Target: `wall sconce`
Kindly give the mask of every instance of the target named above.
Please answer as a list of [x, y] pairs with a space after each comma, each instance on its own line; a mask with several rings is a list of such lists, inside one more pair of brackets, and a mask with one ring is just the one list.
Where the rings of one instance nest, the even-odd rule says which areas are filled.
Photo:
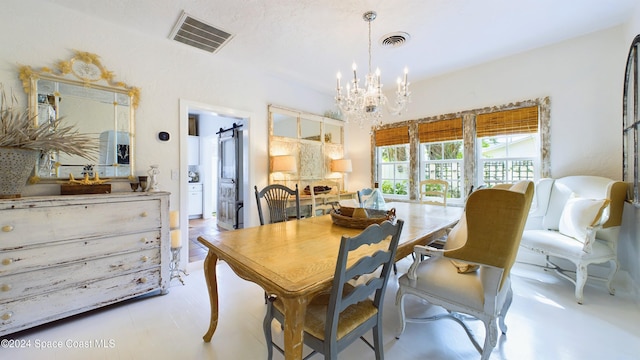
[[352, 163], [350, 159], [335, 159], [331, 161], [331, 170], [332, 172], [336, 172], [343, 173], [342, 178], [342, 190], [346, 192], [345, 175], [343, 174], [352, 172]]

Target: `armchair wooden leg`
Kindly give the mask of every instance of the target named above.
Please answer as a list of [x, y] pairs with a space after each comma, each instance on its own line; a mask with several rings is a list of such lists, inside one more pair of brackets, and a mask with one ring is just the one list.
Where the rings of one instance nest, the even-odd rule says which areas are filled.
[[607, 277], [607, 281], [606, 282], [608, 290], [611, 295], [615, 295], [615, 290], [612, 285], [612, 282], [619, 268], [619, 264], [618, 264], [617, 260], [611, 260], [609, 261], [611, 270], [610, 271]]
[[405, 317], [404, 300], [403, 302], [404, 293], [400, 290], [399, 290], [396, 295], [396, 307], [398, 310], [400, 325], [399, 329], [396, 335], [396, 339], [399, 339], [400, 337], [403, 333], [405, 329], [406, 324]]
[[504, 304], [500, 312], [499, 319], [499, 324], [502, 334], [506, 334], [507, 330], [507, 325], [506, 327], [505, 320], [506, 314], [508, 311], [512, 302], [513, 294], [512, 288], [510, 287], [509, 286]]
[[583, 305], [583, 290], [586, 283], [587, 277], [588, 277], [587, 266], [582, 264], [578, 264], [576, 269], [575, 296], [578, 304]]

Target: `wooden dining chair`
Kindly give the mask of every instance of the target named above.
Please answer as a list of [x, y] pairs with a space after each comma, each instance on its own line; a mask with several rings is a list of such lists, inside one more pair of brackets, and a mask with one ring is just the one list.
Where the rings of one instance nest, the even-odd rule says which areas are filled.
[[[340, 247], [330, 294], [321, 294], [311, 300], [306, 308], [303, 342], [314, 350], [310, 355], [318, 352], [324, 354], [326, 359], [337, 359], [337, 353], [359, 338], [375, 351], [376, 359], [383, 359], [382, 322], [382, 308], [385, 291], [404, 222], [398, 219], [395, 225], [389, 221], [369, 226], [361, 233], [353, 237], [342, 236]], [[284, 354], [283, 349], [273, 343], [271, 331], [273, 318], [277, 319], [280, 324], [284, 324], [284, 311], [282, 301], [272, 295], [269, 300], [263, 326], [268, 349], [268, 359], [272, 359], [273, 347]], [[381, 243], [387, 238], [391, 238], [385, 246], [371, 255], [362, 257], [351, 266], [347, 267], [347, 259], [363, 245], [373, 245]], [[362, 336], [371, 330], [373, 331], [373, 345]], [[368, 282], [348, 282], [362, 276], [367, 276]], [[381, 272], [376, 272], [381, 267]]]
[[256, 185], [254, 186], [258, 212], [260, 222], [261, 226], [266, 224], [262, 204], [262, 200], [264, 200], [267, 206], [269, 215], [268, 223], [274, 223], [286, 221], [290, 219], [290, 216], [287, 210], [290, 208], [289, 203], [293, 198], [295, 210], [295, 218], [300, 220], [301, 216], [299, 191], [296, 183], [295, 190], [279, 184], [271, 184], [259, 191]]
[[447, 205], [447, 197], [449, 184], [447, 181], [439, 179], [428, 179], [420, 182], [420, 203], [427, 204], [445, 206]]
[[[320, 180], [309, 185], [309, 190], [312, 200], [312, 217], [319, 215], [323, 215], [328, 214], [330, 210], [334, 208], [334, 206], [338, 204], [340, 200], [340, 185], [337, 181], [327, 180]], [[320, 188], [324, 188], [325, 189], [330, 188], [330, 190], [323, 190], [319, 192], [315, 190]]]

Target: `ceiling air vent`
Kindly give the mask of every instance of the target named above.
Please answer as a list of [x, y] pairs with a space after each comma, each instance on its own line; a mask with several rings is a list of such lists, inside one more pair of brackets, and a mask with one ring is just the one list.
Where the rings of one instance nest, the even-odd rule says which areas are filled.
[[380, 44], [384, 47], [398, 47], [403, 45], [411, 39], [410, 35], [405, 32], [393, 32], [395, 33], [390, 33], [383, 36], [380, 40]]
[[233, 36], [229, 33], [206, 23], [193, 17], [187, 13], [183, 12], [171, 33], [170, 38], [174, 40], [209, 52], [214, 53], [230, 40]]

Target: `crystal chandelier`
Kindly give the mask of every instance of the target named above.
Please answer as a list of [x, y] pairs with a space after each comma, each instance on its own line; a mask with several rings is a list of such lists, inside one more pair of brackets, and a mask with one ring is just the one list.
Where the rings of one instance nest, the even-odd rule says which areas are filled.
[[356, 73], [356, 66], [355, 61], [352, 66], [353, 72], [353, 80], [347, 82], [344, 94], [341, 84], [341, 72], [337, 73], [337, 90], [335, 99], [338, 107], [345, 116], [345, 122], [357, 122], [362, 128], [365, 123], [370, 123], [373, 128], [379, 127], [382, 123], [382, 108], [387, 106], [391, 114], [396, 115], [400, 114], [405, 110], [410, 99], [409, 84], [407, 78], [408, 70], [405, 66], [403, 78], [398, 77], [395, 103], [391, 105], [382, 91], [382, 84], [380, 80], [380, 70], [377, 68], [374, 74], [371, 70], [371, 22], [376, 19], [377, 13], [374, 11], [369, 11], [363, 14], [363, 18], [368, 24], [369, 29], [368, 58], [368, 71], [363, 89], [359, 85], [359, 80]]

